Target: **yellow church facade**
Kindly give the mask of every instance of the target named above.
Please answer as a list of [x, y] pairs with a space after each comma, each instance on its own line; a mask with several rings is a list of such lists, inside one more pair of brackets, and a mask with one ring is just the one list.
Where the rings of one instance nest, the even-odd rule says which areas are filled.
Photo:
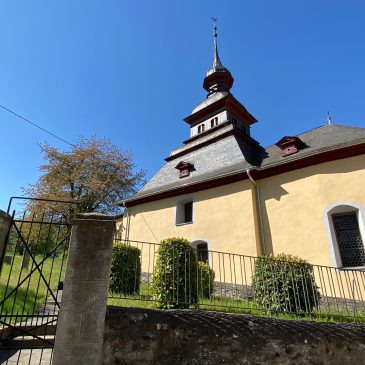
[[214, 61], [204, 80], [203, 86], [207, 92], [207, 96], [184, 121], [190, 126], [190, 136], [182, 145], [171, 152], [160, 171], [137, 193], [121, 203], [125, 206], [122, 239], [155, 243], [169, 237], [185, 237], [196, 247], [214, 251], [256, 257], [266, 254], [284, 253], [299, 256], [313, 264], [344, 268], [365, 268], [365, 192], [365, 129], [329, 123], [296, 136], [286, 136], [265, 149], [250, 134], [250, 130], [256, 120], [231, 93], [233, 77], [220, 61], [216, 45], [217, 37], [215, 32]]

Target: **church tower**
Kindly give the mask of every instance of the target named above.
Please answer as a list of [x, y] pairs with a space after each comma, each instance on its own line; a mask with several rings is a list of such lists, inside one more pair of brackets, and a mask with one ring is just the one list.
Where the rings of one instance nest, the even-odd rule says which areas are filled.
[[223, 66], [218, 53], [216, 19], [213, 19], [214, 23], [213, 29], [214, 43], [214, 53], [212, 66], [207, 72], [203, 83], [203, 87], [207, 92], [207, 96], [205, 100], [195, 107], [190, 115], [184, 119], [190, 126], [190, 137], [194, 137], [224, 123], [230, 122], [239, 130], [246, 135], [250, 136], [250, 126], [257, 121], [238, 100], [234, 98], [230, 91], [233, 85], [234, 79], [229, 70]]

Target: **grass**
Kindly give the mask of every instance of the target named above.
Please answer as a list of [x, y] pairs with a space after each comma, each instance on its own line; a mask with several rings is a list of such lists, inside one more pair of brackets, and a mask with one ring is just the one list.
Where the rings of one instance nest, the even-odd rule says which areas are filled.
[[[51, 295], [44, 281], [41, 277], [38, 270], [35, 271], [27, 278], [31, 271], [35, 269], [35, 264], [30, 260], [28, 269], [21, 270], [22, 256], [17, 255], [13, 257], [13, 264], [4, 264], [0, 276], [0, 314], [27, 315], [36, 313], [40, 308], [44, 306], [47, 297]], [[44, 263], [42, 269], [42, 273], [53, 292], [57, 290], [58, 282], [59, 282], [62, 262], [62, 257], [49, 257]], [[43, 260], [43, 256], [39, 255], [35, 259], [38, 264]], [[2, 303], [3, 299], [12, 292], [16, 287], [17, 289]], [[63, 281], [64, 269], [60, 280]], [[26, 280], [18, 287], [18, 283], [21, 283], [25, 278]], [[20, 315], [17, 321], [23, 320]]]
[[[227, 313], [259, 315], [267, 317], [294, 320], [304, 320], [320, 322], [346, 322], [350, 323], [355, 322], [353, 315], [344, 310], [340, 310], [337, 308], [329, 308], [326, 313], [314, 310], [311, 315], [299, 315], [287, 313], [271, 313], [259, 308], [254, 300], [225, 298], [212, 297], [211, 299], [200, 298], [199, 303], [199, 309], [204, 310], [223, 312]], [[127, 307], [146, 308], [157, 308], [157, 304], [153, 299], [150, 286], [146, 283], [141, 283], [140, 295], [127, 295], [111, 293], [108, 299], [108, 305]], [[365, 313], [357, 311], [356, 322], [359, 323], [365, 323]]]

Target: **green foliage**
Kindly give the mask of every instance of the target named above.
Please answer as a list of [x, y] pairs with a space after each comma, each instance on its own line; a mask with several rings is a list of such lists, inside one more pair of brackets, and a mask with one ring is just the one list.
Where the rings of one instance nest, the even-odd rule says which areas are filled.
[[[37, 270], [27, 279], [29, 272], [35, 268], [35, 263], [31, 260], [29, 264], [29, 270], [25, 271], [20, 270], [23, 257], [18, 255], [12, 255], [12, 263], [3, 265], [0, 277], [0, 300], [2, 300], [16, 288], [18, 289], [9, 297], [2, 304], [0, 308], [0, 314], [11, 313], [16, 314], [17, 312], [25, 314], [35, 314], [43, 306], [46, 298], [50, 296], [49, 290]], [[49, 258], [42, 263], [42, 273], [46, 279], [54, 293], [56, 293], [59, 281], [63, 281], [65, 272], [66, 261], [61, 257]], [[43, 254], [35, 257], [37, 264], [45, 260]], [[26, 318], [19, 316], [17, 319], [13, 318], [11, 322], [20, 321], [26, 321]]]
[[260, 307], [265, 309], [269, 312], [280, 313], [296, 313], [298, 314], [311, 313], [319, 301], [320, 295], [315, 280], [313, 268], [308, 262], [295, 256], [280, 254], [275, 257], [271, 256], [264, 256], [257, 259], [255, 263], [252, 287], [255, 299]]
[[153, 295], [158, 307], [166, 309], [173, 308], [188, 308], [197, 304], [198, 300], [197, 291], [197, 259], [196, 250], [194, 250], [188, 240], [181, 238], [169, 238], [162, 241], [160, 246], [157, 252], [157, 256], [152, 283], [152, 287]]
[[214, 282], [215, 274], [214, 270], [209, 267], [209, 265], [203, 262], [198, 262], [198, 286], [199, 296], [203, 298], [210, 298], [210, 297], [214, 290]]
[[125, 244], [118, 244], [113, 247], [113, 250], [110, 281], [110, 291], [114, 293], [125, 294], [138, 294], [140, 289], [141, 265], [141, 250], [136, 247]]

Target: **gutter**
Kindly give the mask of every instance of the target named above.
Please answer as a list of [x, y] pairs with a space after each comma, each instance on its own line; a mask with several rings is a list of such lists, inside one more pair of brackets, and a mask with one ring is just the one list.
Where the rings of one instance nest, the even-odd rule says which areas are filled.
[[255, 181], [252, 177], [250, 173], [250, 168], [246, 168], [246, 172], [248, 177], [254, 186], [255, 192], [255, 200], [257, 208], [255, 211], [258, 216], [258, 225], [259, 227], [258, 238], [260, 249], [262, 250], [261, 254], [266, 255], [267, 251], [264, 232], [264, 228], [261, 202], [260, 191], [259, 187]]

